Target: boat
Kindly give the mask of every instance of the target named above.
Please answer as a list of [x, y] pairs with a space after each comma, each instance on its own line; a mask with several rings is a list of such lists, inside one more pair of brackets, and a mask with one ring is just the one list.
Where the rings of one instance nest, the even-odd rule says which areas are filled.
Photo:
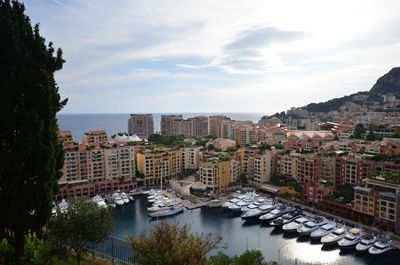
[[124, 203], [129, 203], [130, 200], [129, 199], [126, 193], [125, 192], [121, 192], [120, 195], [120, 196]]
[[282, 229], [286, 232], [293, 232], [297, 231], [298, 228], [302, 226], [307, 222], [310, 220], [310, 219], [304, 216], [299, 216], [291, 222], [287, 223], [282, 226]]
[[349, 229], [345, 236], [345, 237], [338, 241], [339, 248], [344, 249], [354, 248], [361, 240], [364, 234], [363, 234], [361, 230], [356, 228], [351, 228], [353, 229]]
[[280, 217], [274, 219], [269, 222], [269, 225], [277, 227], [285, 224], [292, 221], [301, 215], [301, 211], [297, 209], [298, 210], [291, 211], [285, 214], [284, 214]]
[[132, 195], [128, 195], [128, 197], [129, 201], [133, 201], [131, 202], [135, 201], [134, 197]]
[[112, 198], [106, 198], [105, 200], [107, 205], [110, 207], [115, 208], [117, 206], [115, 202]]
[[117, 206], [120, 206], [124, 204], [124, 202], [121, 197], [119, 193], [117, 192], [116, 192], [112, 194], [112, 198]]
[[57, 206], [61, 214], [62, 212], [63, 214], [68, 212], [69, 205], [65, 199], [62, 199], [62, 200]]
[[335, 230], [337, 225], [336, 224], [335, 222], [331, 221], [321, 226], [310, 234], [311, 239], [319, 239], [322, 237], [327, 235], [331, 233]]
[[214, 200], [210, 200], [207, 205], [208, 205], [209, 208], [212, 208], [221, 207], [223, 203], [223, 201], [218, 199], [212, 199]]
[[52, 211], [51, 215], [54, 216], [58, 215], [57, 214], [57, 206], [54, 201], [53, 203], [52, 201]]
[[319, 227], [324, 225], [328, 223], [328, 220], [325, 218], [317, 216], [304, 224], [304, 225], [298, 228], [297, 231], [298, 232], [300, 236], [310, 236], [311, 233], [319, 228]]
[[335, 244], [340, 240], [346, 236], [346, 233], [347, 229], [343, 226], [336, 229], [331, 233], [325, 236], [321, 237], [321, 243], [327, 245], [331, 245]]
[[94, 202], [100, 207], [106, 208], [107, 206], [107, 205], [104, 200], [100, 195], [97, 195], [93, 197], [92, 200]]
[[386, 237], [382, 237], [378, 239], [377, 240], [368, 250], [369, 253], [374, 256], [382, 256], [389, 253], [390, 252], [395, 248], [391, 245], [392, 241], [390, 238]]
[[366, 234], [356, 246], [356, 250], [359, 252], [367, 252], [369, 248], [373, 246], [377, 239], [375, 235], [371, 233], [372, 234]]
[[240, 199], [234, 198], [222, 204], [223, 209], [224, 208], [228, 208], [233, 205], [240, 201]]
[[241, 211], [244, 212], [242, 213], [247, 212], [251, 210], [255, 209], [259, 207], [259, 205], [253, 204], [253, 203], [246, 206], [243, 206], [241, 209]]
[[178, 205], [175, 205], [171, 206], [165, 207], [158, 211], [154, 212], [150, 212], [149, 215], [153, 218], [158, 218], [171, 216], [179, 213], [183, 211], [183, 207], [182, 207]]
[[261, 222], [269, 222], [274, 219], [279, 217], [295, 209], [294, 208], [283, 205], [282, 205], [265, 214], [260, 216], [259, 218]]
[[264, 214], [272, 210], [274, 208], [267, 208], [263, 210], [264, 209], [258, 208], [256, 208], [249, 211], [242, 213], [241, 217], [247, 221], [254, 220], [259, 220], [259, 217]]

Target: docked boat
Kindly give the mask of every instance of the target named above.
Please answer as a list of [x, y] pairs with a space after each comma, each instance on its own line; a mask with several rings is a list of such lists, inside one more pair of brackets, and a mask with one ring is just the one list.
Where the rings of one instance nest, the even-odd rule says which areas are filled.
[[374, 256], [382, 256], [389, 253], [390, 252], [395, 248], [391, 245], [392, 241], [390, 238], [386, 237], [381, 237], [383, 238], [379, 238], [368, 250], [369, 253]]
[[117, 206], [113, 199], [111, 198], [106, 198], [105, 201], [108, 206], [114, 208]]
[[259, 219], [260, 219], [261, 222], [270, 222], [270, 221], [294, 210], [294, 209], [295, 208], [283, 205], [276, 208], [274, 209], [268, 213], [261, 215]]
[[325, 218], [317, 216], [304, 224], [304, 225], [298, 228], [297, 231], [298, 232], [300, 236], [308, 236], [314, 231], [318, 229], [319, 227], [324, 225], [328, 223], [328, 220]]
[[298, 228], [302, 226], [307, 222], [310, 220], [310, 219], [304, 216], [299, 216], [291, 222], [283, 225], [282, 228], [285, 232], [293, 232], [297, 231]]
[[333, 232], [325, 236], [321, 237], [321, 243], [327, 245], [331, 245], [335, 244], [340, 240], [346, 236], [346, 231], [348, 230], [344, 227], [342, 227], [335, 229]]
[[345, 236], [345, 237], [338, 241], [338, 244], [341, 249], [345, 249], [345, 248], [349, 249], [350, 248], [354, 248], [361, 240], [364, 234], [363, 234], [361, 230], [356, 228], [351, 228], [353, 229], [349, 229]]
[[336, 228], [336, 223], [332, 221], [333, 222], [329, 222], [321, 226], [310, 234], [311, 239], [320, 239], [320, 238], [325, 236], [333, 232]]
[[240, 199], [234, 198], [222, 204], [223, 209], [224, 208], [228, 208], [233, 205], [240, 201]]
[[249, 211], [245, 212], [240, 216], [247, 221], [250, 221], [259, 220], [259, 217], [264, 214], [272, 210], [274, 208], [267, 208], [263, 210], [259, 208], [256, 208]]
[[301, 211], [299, 210], [294, 210], [282, 215], [282, 216], [279, 217], [274, 219], [269, 222], [269, 225], [277, 227], [293, 221], [293, 220], [297, 218], [301, 215]]
[[165, 207], [158, 211], [149, 213], [149, 215], [153, 218], [158, 218], [171, 216], [179, 213], [183, 211], [183, 207], [178, 205], [172, 205], [174, 206]]
[[100, 207], [106, 208], [107, 206], [107, 205], [104, 200], [100, 195], [97, 195], [93, 197], [92, 200], [94, 202]]
[[121, 197], [119, 193], [117, 192], [116, 192], [112, 194], [112, 198], [118, 207], [119, 206], [120, 206], [124, 204], [124, 202]]
[[371, 233], [372, 234], [366, 234], [356, 246], [356, 250], [359, 252], [367, 252], [369, 248], [373, 246], [377, 239], [375, 235]]
[[125, 192], [121, 192], [120, 195], [120, 196], [124, 203], [129, 203], [129, 199], [126, 193]]
[[132, 195], [128, 195], [128, 197], [129, 201], [133, 201], [131, 202], [135, 201], [134, 197]]
[[223, 203], [223, 201], [218, 199], [214, 199], [208, 202], [208, 207], [211, 208], [221, 207]]
[[253, 203], [246, 206], [243, 206], [241, 209], [242, 213], [244, 213], [257, 208], [260, 206], [258, 205], [257, 205]]

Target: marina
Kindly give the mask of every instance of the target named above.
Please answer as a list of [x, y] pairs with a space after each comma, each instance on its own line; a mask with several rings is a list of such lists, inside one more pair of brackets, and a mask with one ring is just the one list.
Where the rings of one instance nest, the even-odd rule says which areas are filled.
[[[234, 255], [242, 253], [245, 249], [260, 249], [268, 260], [273, 260], [277, 261], [281, 264], [382, 264], [395, 265], [400, 257], [400, 251], [396, 250], [378, 259], [371, 255], [365, 252], [359, 252], [340, 249], [337, 244], [327, 247], [318, 242], [311, 241], [309, 237], [301, 237], [296, 233], [284, 233], [280, 227], [273, 227], [268, 225], [251, 222], [247, 222], [236, 213], [221, 207], [204, 207], [191, 210], [186, 209], [180, 213], [161, 220], [172, 223], [189, 224], [193, 233], [211, 233], [216, 236], [222, 236], [225, 248], [216, 250], [212, 254], [222, 251], [229, 255]], [[139, 236], [146, 231], [162, 219], [151, 218], [148, 214], [148, 210], [149, 204], [147, 200], [147, 195], [139, 195], [135, 197], [135, 203], [130, 203], [114, 210], [114, 220], [115, 224], [113, 234], [116, 238], [125, 239], [127, 235]], [[186, 204], [191, 204], [184, 200], [182, 201]]]

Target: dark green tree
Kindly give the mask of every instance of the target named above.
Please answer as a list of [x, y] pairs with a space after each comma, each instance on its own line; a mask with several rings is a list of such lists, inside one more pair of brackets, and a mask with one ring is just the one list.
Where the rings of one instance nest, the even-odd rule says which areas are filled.
[[210, 257], [207, 262], [207, 265], [278, 265], [278, 263], [273, 261], [270, 262], [266, 261], [261, 251], [259, 250], [247, 250], [238, 256], [230, 257], [223, 253], [222, 252], [218, 253], [218, 255]]
[[365, 129], [363, 125], [361, 124], [357, 124], [354, 129], [353, 133], [353, 137], [356, 139], [360, 139], [362, 138], [362, 134], [365, 133]]
[[56, 216], [49, 221], [49, 237], [54, 246], [63, 246], [75, 252], [77, 264], [79, 265], [83, 254], [85, 253], [87, 247], [93, 244], [97, 244], [102, 242], [110, 235], [113, 225], [113, 219], [110, 209], [100, 207], [96, 204], [90, 201], [85, 201], [81, 199], [75, 199], [70, 202], [68, 211], [64, 213], [58, 211]]
[[144, 265], [156, 265], [160, 264], [169, 265], [181, 264], [194, 265], [206, 264], [206, 254], [218, 247], [222, 239], [219, 237], [214, 238], [211, 234], [203, 234], [199, 235], [195, 234], [190, 234], [188, 225], [170, 224], [161, 221], [159, 224], [155, 225], [148, 235], [144, 234], [137, 238], [131, 237], [127, 237], [130, 243], [134, 253], [134, 258], [135, 264]]
[[6, 237], [15, 249], [17, 263], [21, 263], [21, 258], [24, 253], [24, 236], [31, 231], [39, 231], [47, 221], [51, 213], [51, 205], [63, 164], [63, 149], [57, 135], [57, 125], [56, 114], [66, 104], [66, 100], [61, 101], [54, 75], [55, 71], [60, 70], [64, 62], [61, 49], [55, 50], [51, 42], [47, 45], [44, 38], [40, 34], [38, 24], [32, 28], [29, 18], [24, 14], [24, 5], [15, 1], [5, 0], [0, 0], [0, 146], [0, 210], [2, 214], [0, 220], [0, 229], [1, 235]]

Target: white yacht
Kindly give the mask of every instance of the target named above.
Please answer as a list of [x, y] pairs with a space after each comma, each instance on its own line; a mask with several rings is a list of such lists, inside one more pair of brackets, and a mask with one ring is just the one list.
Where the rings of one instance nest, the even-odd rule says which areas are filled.
[[129, 203], [129, 199], [126, 193], [124, 192], [120, 192], [120, 196], [124, 203]]
[[300, 236], [308, 236], [314, 231], [318, 229], [319, 227], [324, 225], [328, 223], [328, 220], [325, 218], [321, 217], [317, 217], [312, 219], [308, 222], [307, 222], [302, 226], [297, 229], [297, 233], [298, 232]]
[[294, 210], [294, 208], [289, 206], [282, 205], [274, 209], [268, 213], [265, 214], [259, 217], [260, 221], [265, 222], [269, 222], [274, 219], [279, 217], [293, 210]]
[[116, 206], [116, 204], [112, 198], [109, 197], [105, 199], [106, 204], [110, 207], [115, 208]]
[[171, 216], [179, 213], [183, 211], [183, 207], [178, 205], [172, 205], [174, 206], [165, 207], [162, 209], [158, 211], [149, 213], [149, 215], [153, 218], [158, 218]]
[[293, 221], [293, 220], [297, 218], [301, 215], [301, 211], [299, 210], [295, 210], [282, 215], [282, 216], [279, 217], [274, 219], [269, 222], [269, 225], [277, 227]]
[[292, 232], [297, 231], [298, 228], [302, 226], [307, 222], [310, 220], [310, 219], [304, 216], [299, 216], [293, 221], [289, 223], [283, 225], [282, 228], [285, 232]]
[[349, 229], [345, 236], [345, 237], [338, 241], [338, 243], [339, 247], [343, 249], [346, 248], [354, 248], [361, 240], [364, 234], [363, 235], [362, 231], [356, 228], [351, 228], [353, 229]]
[[120, 206], [124, 204], [124, 202], [121, 197], [119, 193], [117, 192], [116, 192], [112, 194], [112, 198], [114, 202], [115, 202], [117, 206]]
[[222, 204], [223, 209], [224, 208], [228, 208], [233, 205], [240, 201], [240, 199], [236, 198], [234, 198]]
[[214, 199], [210, 201], [209, 200], [208, 207], [211, 208], [221, 207], [223, 203], [223, 201], [218, 199]]
[[333, 232], [325, 236], [321, 237], [321, 243], [326, 245], [330, 245], [335, 244], [340, 240], [346, 236], [346, 231], [348, 230], [344, 227], [342, 227], [335, 229]]
[[134, 197], [132, 195], [128, 195], [128, 197], [129, 201], [133, 201], [131, 202], [135, 201]]
[[94, 202], [100, 207], [107, 208], [107, 205], [102, 197], [103, 196], [97, 195], [93, 197], [92, 200]]
[[367, 252], [369, 248], [373, 246], [373, 245], [376, 241], [377, 238], [376, 237], [374, 234], [366, 234], [356, 246], [356, 250], [360, 252]]
[[395, 248], [391, 245], [392, 241], [390, 238], [386, 237], [381, 237], [383, 238], [379, 238], [368, 250], [369, 253], [374, 256], [382, 256], [385, 254], [387, 254]]
[[253, 203], [246, 206], [243, 206], [241, 209], [242, 212], [244, 213], [257, 208], [260, 206], [258, 205], [257, 205]]
[[336, 228], [336, 223], [332, 221], [333, 222], [329, 222], [324, 225], [321, 226], [310, 234], [311, 239], [320, 239], [320, 238], [325, 236], [329, 234], [335, 230]]

